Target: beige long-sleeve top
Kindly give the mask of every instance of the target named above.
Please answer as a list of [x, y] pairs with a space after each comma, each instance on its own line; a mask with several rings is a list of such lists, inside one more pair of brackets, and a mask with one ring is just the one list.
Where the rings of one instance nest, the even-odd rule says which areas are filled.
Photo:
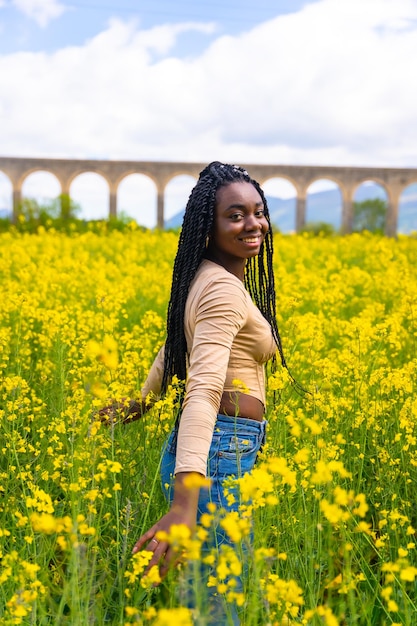
[[[265, 405], [264, 364], [277, 352], [270, 326], [252, 301], [242, 282], [235, 276], [216, 263], [204, 259], [191, 284], [185, 310], [184, 325], [188, 356], [188, 367], [185, 394], [179, 428], [175, 473], [195, 471], [205, 475], [208, 453], [223, 391], [232, 392], [237, 391], [233, 381], [238, 378], [248, 389], [250, 395], [258, 399]], [[155, 360], [142, 389], [142, 396], [144, 400], [150, 391], [156, 394], [160, 393], [163, 368], [164, 352], [162, 348]]]

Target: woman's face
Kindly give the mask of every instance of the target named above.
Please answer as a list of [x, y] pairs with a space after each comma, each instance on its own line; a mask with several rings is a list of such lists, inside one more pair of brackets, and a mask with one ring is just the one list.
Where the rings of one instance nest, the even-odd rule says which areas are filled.
[[251, 183], [243, 182], [235, 182], [219, 188], [216, 195], [216, 203], [213, 232], [210, 238], [209, 249], [211, 256], [225, 267], [231, 271], [228, 265], [239, 263], [244, 266], [243, 261], [259, 254], [261, 245], [269, 228], [268, 222], [264, 214], [264, 207], [261, 197], [256, 189]]

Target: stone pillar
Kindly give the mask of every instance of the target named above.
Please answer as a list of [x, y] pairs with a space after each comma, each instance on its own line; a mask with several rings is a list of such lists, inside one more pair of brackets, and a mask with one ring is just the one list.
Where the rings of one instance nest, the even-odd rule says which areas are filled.
[[61, 203], [60, 209], [62, 218], [66, 218], [70, 217], [71, 202], [69, 188], [70, 190], [70, 185], [68, 181], [61, 181], [61, 196], [60, 201], [61, 199], [60, 205]]
[[116, 218], [117, 216], [117, 191], [118, 187], [117, 183], [109, 182], [109, 190], [110, 194], [109, 205], [109, 217], [112, 218]]
[[394, 237], [397, 235], [398, 223], [399, 203], [401, 194], [401, 188], [397, 186], [390, 185], [389, 189], [389, 193], [387, 195], [387, 208], [386, 217], [385, 232], [386, 236], [390, 237]]
[[342, 210], [342, 215], [341, 234], [348, 234], [352, 232], [353, 228], [353, 200], [354, 188], [346, 188], [342, 193], [342, 199], [343, 203]]
[[12, 220], [15, 224], [16, 223], [20, 210], [22, 199], [21, 184], [19, 183], [14, 183], [13, 186], [13, 215]]
[[298, 233], [305, 227], [306, 219], [306, 192], [304, 188], [303, 190], [298, 192], [296, 203], [296, 233]]
[[165, 186], [161, 185], [158, 182], [157, 189], [157, 228], [162, 230], [164, 227], [164, 190]]

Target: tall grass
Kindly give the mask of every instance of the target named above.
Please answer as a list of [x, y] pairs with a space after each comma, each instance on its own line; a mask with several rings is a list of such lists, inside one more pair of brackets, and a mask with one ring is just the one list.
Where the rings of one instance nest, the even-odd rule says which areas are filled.
[[[144, 554], [132, 559], [130, 550], [141, 533], [166, 510], [158, 475], [160, 452], [177, 410], [175, 389], [140, 422], [106, 428], [97, 419], [97, 410], [110, 399], [136, 396], [164, 336], [165, 315], [177, 238], [176, 234], [133, 231], [65, 235], [41, 231], [38, 235], [3, 233], [0, 237], [0, 371], [0, 623], [48, 625], [133, 624], [205, 624], [204, 608], [191, 614], [183, 605], [179, 591], [188, 574], [184, 564], [156, 588], [142, 575]], [[206, 527], [218, 519], [237, 542], [235, 552], [215, 554], [212, 585], [241, 607], [242, 624], [415, 625], [417, 616], [416, 501], [417, 400], [415, 396], [417, 321], [417, 246], [412, 238], [389, 239], [364, 234], [323, 239], [297, 236], [275, 238], [279, 323], [291, 372], [310, 393], [297, 395], [284, 371], [268, 372], [268, 440], [251, 478], [240, 484], [241, 514], [238, 519], [215, 512]], [[254, 539], [242, 595], [232, 585], [239, 570], [239, 544], [248, 542], [248, 519], [253, 519]], [[174, 528], [172, 540], [189, 553], [191, 569], [198, 567], [203, 527], [195, 539]]]

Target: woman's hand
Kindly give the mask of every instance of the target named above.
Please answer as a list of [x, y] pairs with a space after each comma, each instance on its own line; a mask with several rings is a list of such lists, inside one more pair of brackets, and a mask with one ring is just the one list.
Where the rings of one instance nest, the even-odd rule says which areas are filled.
[[101, 422], [107, 425], [113, 425], [120, 422], [124, 424], [140, 419], [147, 409], [144, 402], [140, 402], [133, 400], [122, 399], [120, 402], [115, 402], [99, 410], [98, 414]]
[[133, 554], [143, 549], [154, 553], [144, 573], [145, 576], [153, 566], [158, 566], [161, 580], [165, 577], [169, 569], [177, 564], [180, 556], [176, 550], [171, 546], [167, 540], [157, 539], [156, 536], [161, 530], [169, 536], [172, 525], [185, 525], [193, 531], [196, 523], [196, 515], [188, 515], [182, 511], [171, 508], [171, 510], [166, 514], [143, 535], [138, 540], [133, 549]]
[[178, 561], [180, 555], [172, 548], [167, 540], [158, 539], [156, 535], [161, 531], [169, 535], [172, 525], [184, 525], [192, 531], [196, 525], [196, 520], [199, 492], [199, 488], [187, 486], [187, 477], [193, 473], [186, 472], [177, 474], [175, 478], [174, 497], [170, 510], [155, 524], [145, 533], [138, 540], [133, 549], [133, 554], [143, 549], [154, 553], [144, 573], [145, 576], [154, 565], [158, 566], [161, 579], [166, 575], [170, 567], [175, 565]]

